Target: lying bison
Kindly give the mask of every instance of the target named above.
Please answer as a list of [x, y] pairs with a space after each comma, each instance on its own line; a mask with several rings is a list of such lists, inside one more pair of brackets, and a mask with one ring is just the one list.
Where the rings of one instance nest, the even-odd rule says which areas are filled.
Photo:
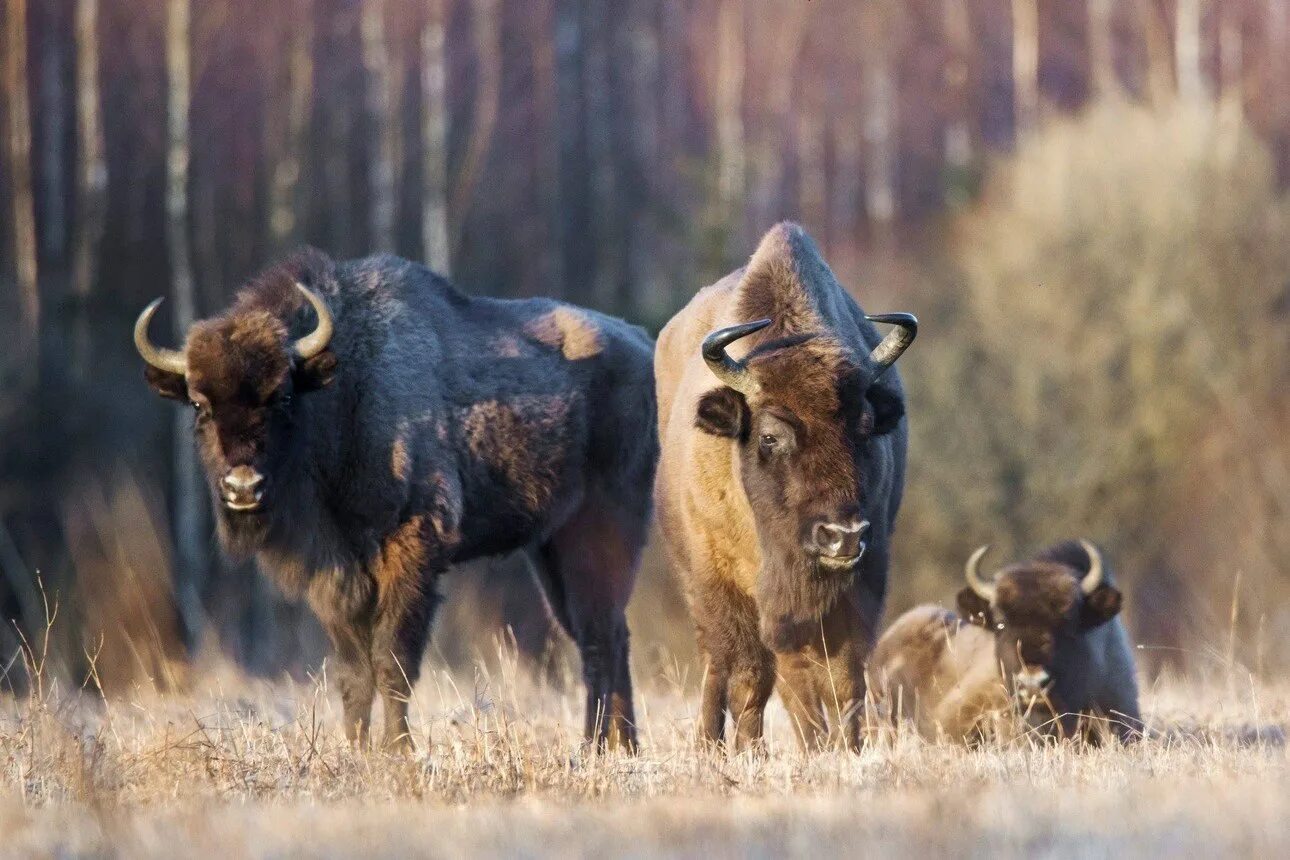
[[923, 735], [970, 739], [985, 733], [987, 723], [1015, 708], [1030, 726], [1045, 735], [1098, 737], [1097, 726], [1106, 724], [1123, 742], [1142, 735], [1133, 655], [1119, 614], [1121, 599], [1098, 550], [1086, 540], [1054, 545], [1033, 560], [1010, 565], [990, 579], [981, 577], [978, 566], [988, 548], [982, 547], [971, 556], [966, 567], [967, 586], [957, 597], [965, 623], [951, 611], [933, 606], [919, 606], [902, 615], [883, 636], [873, 654], [869, 673], [894, 711], [912, 717]]
[[586, 733], [603, 744], [632, 746], [635, 740], [625, 610], [646, 531], [657, 445], [654, 429], [650, 339], [639, 329], [611, 318], [547, 300], [504, 301], [466, 296], [423, 266], [387, 256], [335, 263], [320, 252], [310, 250], [269, 270], [241, 291], [228, 311], [191, 327], [183, 350], [157, 348], [146, 334], [159, 300], [143, 310], [134, 335], [151, 386], [164, 397], [190, 403], [195, 411], [195, 434], [215, 505], [220, 540], [232, 554], [253, 554], [280, 587], [305, 596], [334, 641], [347, 734], [366, 743], [373, 698], [379, 690], [384, 703], [386, 744], [408, 747], [407, 709], [437, 602], [436, 579], [452, 563], [523, 548], [531, 556], [555, 616], [580, 648], [587, 690]]
[[[779, 224], [764, 237], [748, 265], [698, 293], [662, 330], [655, 362], [662, 450], [655, 494], [660, 523], [674, 565], [683, 579], [707, 664], [701, 715], [701, 736], [716, 743], [724, 739], [726, 711], [734, 718], [736, 750], [761, 742], [764, 708], [779, 675], [785, 682], [780, 692], [806, 746], [818, 744], [830, 722], [850, 745], [857, 743], [857, 712], [864, 697], [863, 664], [873, 640], [886, 593], [890, 540], [903, 488], [907, 434], [902, 386], [892, 366], [916, 336], [916, 320], [907, 314], [868, 318], [836, 280], [813, 241], [795, 224]], [[898, 327], [882, 339], [871, 321], [893, 323]]]

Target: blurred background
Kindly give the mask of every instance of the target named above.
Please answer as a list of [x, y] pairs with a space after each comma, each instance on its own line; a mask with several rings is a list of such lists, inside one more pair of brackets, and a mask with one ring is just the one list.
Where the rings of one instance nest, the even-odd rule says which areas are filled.
[[[915, 311], [924, 326], [903, 362], [913, 434], [906, 504], [898, 533], [891, 614], [921, 600], [953, 600], [964, 558], [978, 543], [995, 542], [998, 561], [1074, 534], [1100, 541], [1119, 574], [1147, 670], [1280, 672], [1290, 660], [1290, 209], [1290, 0], [160, 0], [3, 0], [0, 184], [0, 661], [5, 685], [25, 684], [19, 646], [38, 642], [56, 605], [47, 660], [70, 680], [120, 690], [139, 683], [181, 686], [195, 664], [219, 657], [268, 676], [315, 671], [327, 648], [308, 611], [285, 600], [250, 567], [221, 560], [191, 452], [188, 414], [147, 391], [129, 331], [142, 305], [162, 294], [174, 342], [190, 320], [219, 310], [244, 278], [304, 242], [342, 258], [386, 250], [431, 263], [472, 293], [555, 296], [622, 315], [655, 331], [698, 289], [741, 263], [773, 221], [793, 217], [815, 235], [841, 279], [870, 312]], [[453, 573], [434, 650], [453, 666], [490, 654], [508, 624], [520, 653], [540, 669], [561, 653], [521, 563], [503, 558]], [[649, 551], [632, 609], [638, 678], [694, 679], [690, 622], [657, 546]]]

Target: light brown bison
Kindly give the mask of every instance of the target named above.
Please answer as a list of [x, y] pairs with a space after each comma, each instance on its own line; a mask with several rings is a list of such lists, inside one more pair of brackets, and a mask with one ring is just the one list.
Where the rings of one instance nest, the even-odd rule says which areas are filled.
[[1070, 541], [1053, 546], [1031, 560], [1009, 565], [992, 577], [982, 577], [978, 567], [988, 547], [978, 549], [966, 563], [967, 586], [957, 596], [962, 618], [940, 607], [920, 606], [902, 615], [882, 637], [871, 659], [870, 675], [893, 711], [912, 717], [923, 735], [968, 739], [980, 733], [982, 726], [1012, 708], [1032, 728], [1045, 735], [1097, 739], [1104, 725], [1124, 742], [1142, 735], [1134, 659], [1119, 613], [1122, 599], [1100, 552], [1088, 541]]
[[[761, 741], [764, 708], [779, 675], [781, 694], [807, 746], [818, 744], [830, 727], [854, 746], [864, 689], [863, 664], [873, 640], [885, 597], [890, 542], [903, 488], [907, 434], [902, 387], [892, 366], [914, 338], [917, 320], [906, 314], [869, 318], [838, 283], [813, 241], [795, 224], [780, 224], [766, 234], [747, 266], [699, 292], [661, 332], [655, 363], [662, 451], [654, 497], [672, 563], [683, 579], [706, 662], [701, 719], [702, 737], [715, 743], [724, 740], [726, 711], [734, 718], [736, 750]], [[894, 323], [897, 327], [883, 339], [871, 321]]]
[[310, 250], [266, 272], [240, 292], [230, 309], [191, 327], [182, 350], [158, 348], [147, 337], [156, 301], [139, 316], [134, 335], [151, 386], [162, 396], [192, 404], [197, 443], [208, 479], [221, 541], [231, 553], [256, 556], [263, 570], [288, 592], [304, 595], [333, 639], [347, 734], [356, 741], [366, 741], [374, 696], [383, 697], [386, 744], [408, 745], [407, 709], [437, 602], [437, 578], [450, 564], [520, 549], [530, 554], [555, 616], [579, 647], [587, 689], [586, 733], [603, 744], [635, 744], [625, 615], [650, 511], [649, 489], [656, 458], [650, 340], [640, 329], [611, 318], [544, 299], [506, 301], [467, 296], [423, 266], [388, 256], [341, 263]]

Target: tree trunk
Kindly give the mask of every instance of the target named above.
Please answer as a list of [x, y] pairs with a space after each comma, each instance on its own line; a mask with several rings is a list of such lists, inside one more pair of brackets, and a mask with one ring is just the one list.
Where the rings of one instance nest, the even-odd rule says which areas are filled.
[[1225, 113], [1235, 119], [1240, 119], [1243, 114], [1243, 43], [1239, 11], [1229, 5], [1220, 9], [1220, 93]]
[[[717, 72], [715, 101], [718, 165], [718, 196], [724, 217], [735, 220], [742, 209], [745, 189], [746, 160], [743, 107], [745, 72], [745, 33], [744, 0], [723, 0], [719, 14], [717, 40]], [[738, 234], [738, 224], [732, 224], [731, 234]]]
[[1202, 0], [1178, 0], [1176, 10], [1175, 47], [1176, 78], [1179, 97], [1186, 101], [1199, 102], [1209, 99], [1208, 87], [1201, 68], [1201, 12]]
[[889, 241], [896, 216], [896, 140], [896, 95], [890, 42], [893, 37], [892, 17], [895, 12], [886, 5], [879, 8], [873, 8], [865, 31], [871, 39], [863, 57], [863, 92], [867, 154], [866, 183], [866, 213], [880, 244]]
[[367, 112], [373, 127], [374, 140], [369, 157], [370, 209], [370, 224], [371, 240], [376, 251], [392, 251], [394, 247], [395, 187], [395, 145], [396, 123], [392, 110], [392, 80], [389, 53], [385, 32], [385, 0], [364, 0], [361, 21], [362, 53], [366, 76]]
[[[962, 0], [943, 0], [943, 25], [947, 46], [948, 60], [944, 70], [950, 115], [946, 131], [944, 156], [949, 167], [960, 174], [969, 169], [973, 159], [973, 143], [970, 118], [972, 101], [969, 96], [969, 56], [972, 49], [972, 43], [968, 7]], [[1090, 0], [1091, 4], [1107, 0]]]
[[1012, 64], [1014, 83], [1014, 108], [1016, 137], [1019, 141], [1034, 128], [1038, 118], [1039, 106], [1038, 77], [1038, 0], [1012, 0], [1013, 49]]
[[77, 0], [75, 10], [75, 35], [77, 50], [76, 83], [77, 157], [76, 224], [72, 268], [74, 293], [81, 298], [87, 298], [94, 288], [99, 250], [105, 228], [108, 178], [101, 110], [101, 98], [99, 78], [98, 17], [99, 0]]
[[1112, 15], [1112, 0], [1087, 0], [1088, 32], [1090, 76], [1093, 93], [1098, 98], [1106, 98], [1118, 94], [1119, 90], [1115, 68], [1111, 37]]
[[14, 255], [23, 319], [26, 325], [26, 334], [35, 339], [40, 315], [40, 298], [38, 289], [37, 247], [32, 177], [31, 142], [31, 120], [27, 76], [27, 27], [26, 0], [7, 0], [5, 22], [4, 83], [8, 109], [7, 136], [8, 172], [11, 183], [11, 216], [13, 225]]
[[448, 123], [446, 40], [448, 0], [429, 0], [420, 39], [421, 57], [423, 183], [422, 194], [422, 251], [425, 262], [433, 269], [445, 275], [451, 274], [448, 210]]
[[[459, 225], [465, 224], [471, 201], [490, 149], [500, 103], [502, 62], [498, 0], [473, 0], [475, 42], [479, 80], [471, 131], [450, 200], [450, 213]], [[456, 237], [458, 244], [464, 234], [459, 228]]]
[[43, 212], [40, 234], [41, 249], [46, 259], [61, 261], [66, 248], [67, 230], [66, 193], [65, 189], [66, 91], [64, 80], [65, 48], [58, 32], [46, 32], [45, 37], [46, 46], [41, 57], [41, 93], [37, 113], [41, 123], [41, 172], [40, 181]]
[[587, 40], [582, 11], [588, 0], [556, 0], [556, 58], [559, 110], [560, 154], [559, 158], [562, 267], [565, 279], [564, 295], [575, 303], [588, 304], [591, 297], [595, 260], [591, 202], [590, 149], [585, 69]]
[[267, 118], [277, 140], [270, 143], [274, 159], [269, 171], [269, 228], [272, 247], [278, 252], [299, 244], [302, 239], [302, 220], [299, 213], [304, 204], [301, 192], [301, 183], [313, 95], [313, 59], [314, 5], [312, 0], [296, 0], [295, 13], [285, 25], [289, 33], [286, 52], [285, 110], [270, 109], [274, 115]]
[[[181, 344], [195, 318], [194, 282], [188, 232], [188, 191], [190, 144], [190, 0], [167, 0], [166, 61], [168, 76], [167, 122], [168, 128], [166, 206], [166, 238], [170, 253], [174, 305], [172, 310], [176, 340]], [[177, 591], [187, 646], [196, 649], [203, 629], [202, 588], [207, 568], [207, 535], [203, 520], [203, 488], [192, 440], [192, 422], [187, 410], [176, 410], [173, 432], [175, 486], [175, 527], [179, 567]]]

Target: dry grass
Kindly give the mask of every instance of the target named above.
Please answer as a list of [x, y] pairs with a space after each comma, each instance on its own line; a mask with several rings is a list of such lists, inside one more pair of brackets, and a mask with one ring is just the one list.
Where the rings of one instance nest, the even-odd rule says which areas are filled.
[[465, 682], [432, 672], [418, 686], [413, 709], [420, 750], [411, 758], [353, 752], [341, 737], [337, 700], [324, 675], [308, 685], [257, 683], [220, 664], [198, 670], [183, 696], [145, 692], [110, 700], [52, 688], [0, 706], [0, 850], [25, 854], [227, 855], [328, 856], [381, 853], [429, 856], [591, 854], [817, 855], [820, 850], [865, 848], [958, 854], [1269, 853], [1290, 848], [1290, 778], [1282, 728], [1290, 721], [1290, 686], [1168, 681], [1147, 691], [1145, 706], [1158, 738], [1130, 747], [1085, 750], [1018, 743], [971, 752], [884, 729], [862, 753], [798, 754], [784, 712], [776, 706], [769, 721], [770, 754], [729, 758], [696, 750], [692, 738], [696, 700], [679, 683], [647, 679], [639, 701], [645, 749], [638, 757], [588, 755], [577, 736], [582, 698], [570, 680], [542, 686], [504, 659], [494, 674]]

